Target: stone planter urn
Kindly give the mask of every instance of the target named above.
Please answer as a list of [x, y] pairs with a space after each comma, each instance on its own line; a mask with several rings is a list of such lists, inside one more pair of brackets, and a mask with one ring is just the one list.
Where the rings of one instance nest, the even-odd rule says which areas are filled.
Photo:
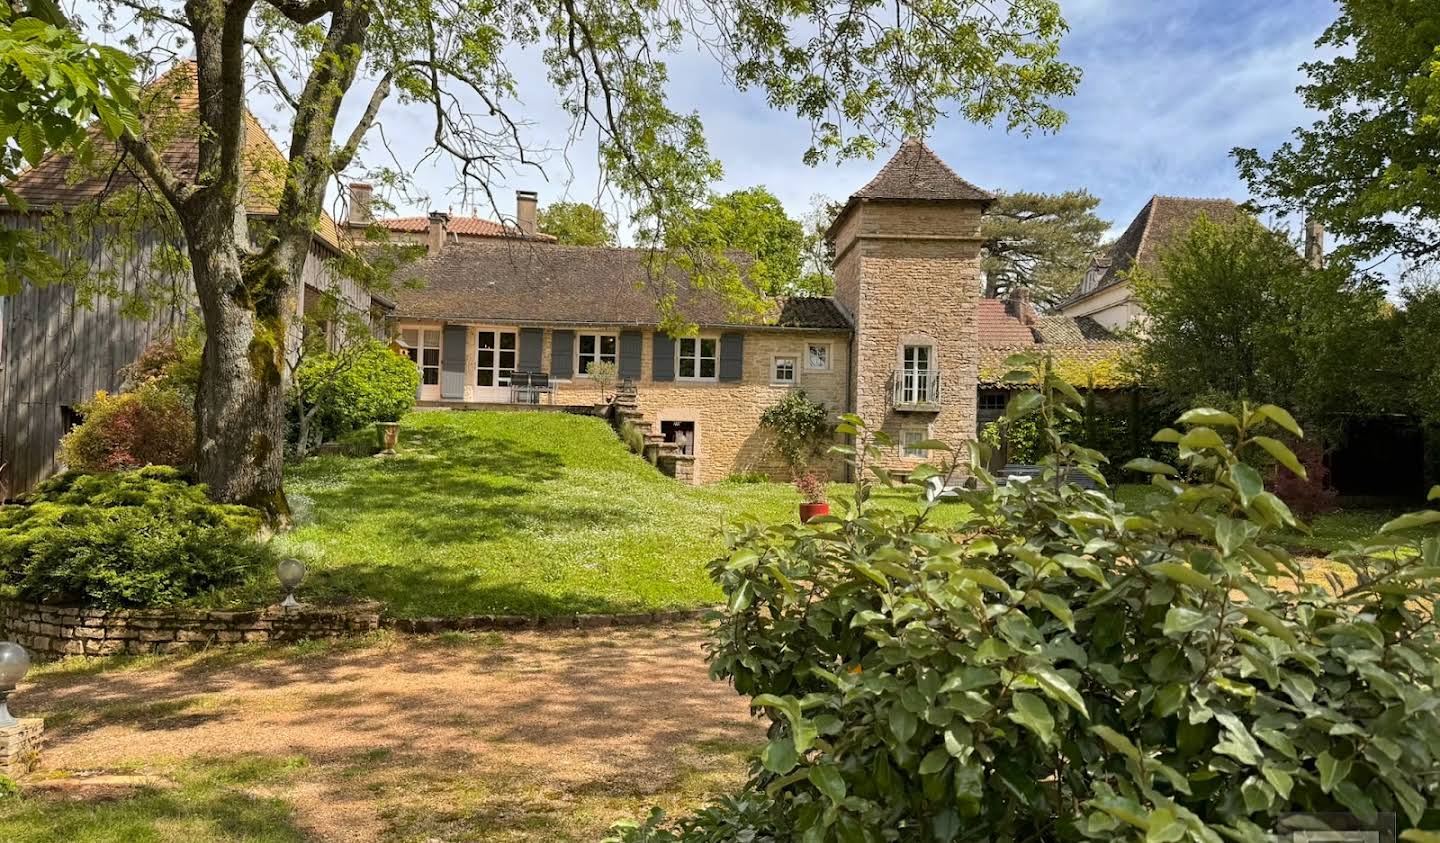
[[377, 422], [376, 426], [381, 455], [388, 456], [395, 454], [398, 441], [399, 422]]

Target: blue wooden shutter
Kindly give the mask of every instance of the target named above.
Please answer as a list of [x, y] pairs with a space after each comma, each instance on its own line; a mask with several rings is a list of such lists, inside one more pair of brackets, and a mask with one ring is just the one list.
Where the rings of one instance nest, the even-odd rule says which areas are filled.
[[653, 334], [652, 369], [652, 380], [657, 381], [673, 381], [675, 377], [675, 339], [660, 330]]
[[642, 372], [643, 335], [638, 331], [623, 331], [619, 336], [619, 352], [618, 359], [619, 377], [640, 380]]
[[465, 326], [447, 325], [443, 327], [442, 346], [441, 396], [447, 399], [462, 399], [464, 395], [465, 375], [465, 364], [469, 332]]
[[725, 382], [738, 382], [742, 380], [743, 374], [743, 347], [744, 335], [739, 333], [726, 333], [721, 335], [720, 340], [718, 368], [718, 380]]
[[552, 332], [551, 373], [553, 377], [564, 379], [573, 376], [573, 355], [575, 332], [568, 330], [557, 330]]
[[517, 369], [526, 372], [540, 372], [542, 367], [543, 329], [535, 328], [522, 328], [519, 333], [519, 341]]

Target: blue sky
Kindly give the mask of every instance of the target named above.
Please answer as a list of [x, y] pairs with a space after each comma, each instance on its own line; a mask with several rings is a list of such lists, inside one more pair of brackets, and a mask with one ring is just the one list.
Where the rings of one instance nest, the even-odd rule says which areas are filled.
[[[1273, 149], [1299, 124], [1311, 122], [1294, 89], [1303, 80], [1297, 66], [1315, 55], [1314, 41], [1337, 14], [1332, 0], [1060, 0], [1072, 31], [1063, 43], [1066, 59], [1080, 66], [1084, 75], [1077, 95], [1061, 103], [1071, 119], [1058, 134], [1026, 136], [949, 117], [936, 126], [928, 142], [959, 174], [988, 189], [1057, 191], [1083, 186], [1101, 198], [1100, 214], [1121, 230], [1152, 194], [1246, 198], [1228, 152], [1236, 145]], [[884, 159], [805, 167], [800, 158], [808, 144], [808, 127], [793, 116], [769, 110], [760, 94], [735, 92], [720, 80], [709, 58], [697, 53], [671, 57], [671, 105], [701, 112], [713, 152], [725, 165], [724, 189], [764, 183], [798, 216], [816, 192], [842, 198], [866, 182]], [[530, 170], [499, 186], [504, 213], [514, 188], [539, 190], [542, 205], [558, 198], [594, 200], [598, 181], [593, 139], [583, 139], [548, 160], [546, 178]], [[521, 81], [532, 140], [553, 145], [564, 144], [570, 120], [556, 107], [537, 55], [516, 54], [511, 66]], [[418, 180], [429, 199], [403, 206], [410, 213], [453, 206], [456, 213], [468, 210], [449, 191], [454, 176], [448, 164], [422, 168]], [[412, 120], [416, 137], [404, 138], [406, 121], [397, 113], [386, 120], [390, 143], [424, 145], [426, 128]]]

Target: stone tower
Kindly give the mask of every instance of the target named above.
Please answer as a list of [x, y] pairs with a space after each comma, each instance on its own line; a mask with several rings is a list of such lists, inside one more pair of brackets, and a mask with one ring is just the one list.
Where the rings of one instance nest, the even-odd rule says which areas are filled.
[[982, 213], [995, 196], [960, 178], [920, 140], [907, 140], [871, 182], [851, 196], [827, 234], [835, 249], [835, 299], [848, 311], [855, 324], [855, 340], [852, 345], [850, 407], [872, 427], [886, 431], [896, 443], [886, 452], [886, 466], [903, 469], [923, 461], [921, 456], [906, 451], [905, 443], [937, 438], [957, 447], [975, 436], [978, 369], [977, 303], [981, 293], [980, 226]]

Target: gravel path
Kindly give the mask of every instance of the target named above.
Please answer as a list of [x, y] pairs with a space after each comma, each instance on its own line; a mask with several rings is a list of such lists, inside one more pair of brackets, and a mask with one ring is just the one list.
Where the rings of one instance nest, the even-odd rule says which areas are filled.
[[[580, 818], [559, 823], [578, 839], [620, 817], [602, 814], [660, 801], [698, 771], [737, 781], [745, 766], [741, 748], [758, 744], [761, 731], [733, 689], [707, 679], [701, 628], [681, 627], [580, 633], [528, 633], [430, 638], [390, 636], [363, 644], [217, 653], [90, 675], [48, 674], [16, 696], [17, 709], [48, 713], [52, 720], [43, 765], [49, 771], [112, 770], [158, 773], [201, 759], [246, 754], [295, 760], [301, 771], [283, 782], [256, 785], [292, 803], [299, 827], [322, 841], [555, 839], [551, 821], [568, 813]], [[634, 802], [616, 803], [616, 793]]]

